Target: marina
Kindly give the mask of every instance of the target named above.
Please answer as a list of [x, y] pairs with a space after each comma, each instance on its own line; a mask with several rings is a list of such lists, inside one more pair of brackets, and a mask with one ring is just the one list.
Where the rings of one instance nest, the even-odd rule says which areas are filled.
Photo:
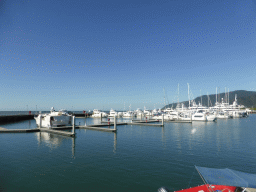
[[[117, 118], [117, 132], [100, 130], [114, 130], [114, 119], [100, 118], [75, 118], [75, 136], [67, 136], [48, 131], [38, 131], [29, 133], [15, 134], [11, 133], [5, 134], [0, 133], [0, 143], [1, 147], [0, 151], [2, 155], [0, 177], [0, 190], [7, 191], [25, 190], [30, 191], [54, 191], [58, 190], [69, 191], [73, 188], [74, 184], [82, 191], [85, 185], [87, 191], [155, 191], [164, 185], [172, 191], [179, 190], [189, 185], [194, 186], [203, 184], [199, 176], [193, 173], [196, 165], [219, 168], [229, 168], [252, 173], [256, 173], [255, 154], [255, 130], [256, 116], [251, 114], [248, 118], [226, 119], [220, 119], [216, 122], [173, 123], [172, 121], [164, 121], [164, 126], [154, 126], [155, 123], [161, 125], [161, 121], [147, 122], [140, 119]], [[16, 129], [27, 129], [34, 130], [38, 128], [34, 119], [0, 125], [7, 130]], [[68, 132], [72, 133], [72, 126], [62, 127], [52, 127], [58, 131]], [[61, 187], [54, 183], [62, 183]]]

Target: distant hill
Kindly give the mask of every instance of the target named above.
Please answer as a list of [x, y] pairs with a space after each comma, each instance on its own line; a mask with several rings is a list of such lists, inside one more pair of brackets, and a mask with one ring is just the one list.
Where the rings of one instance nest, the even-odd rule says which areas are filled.
[[[237, 90], [235, 91], [229, 92], [229, 104], [232, 104], [235, 99], [235, 94], [237, 94], [237, 100], [239, 105], [243, 105], [250, 108], [253, 107], [255, 108], [256, 106], [256, 93], [255, 91]], [[216, 94], [213, 94], [209, 95], [209, 106], [214, 106], [216, 101]], [[204, 106], [208, 106], [208, 99], [207, 95], [202, 95], [202, 105]], [[220, 102], [222, 101], [221, 97], [222, 98], [224, 99], [228, 97], [228, 93], [226, 93], [226, 97], [225, 98], [225, 93], [222, 93], [218, 94], [218, 102]], [[175, 108], [177, 104], [178, 103], [175, 103], [167, 105], [163, 108], [167, 107], [171, 107]], [[198, 97], [194, 99], [197, 104], [200, 102], [201, 104], [201, 97]], [[180, 102], [180, 103], [184, 103], [188, 108], [189, 103], [188, 101]]]

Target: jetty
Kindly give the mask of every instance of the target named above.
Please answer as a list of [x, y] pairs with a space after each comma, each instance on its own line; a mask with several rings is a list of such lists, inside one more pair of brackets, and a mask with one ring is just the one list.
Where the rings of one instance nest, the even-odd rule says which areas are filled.
[[[101, 117], [101, 123], [99, 124], [87, 125], [81, 126], [75, 125], [75, 116], [73, 116], [72, 122], [72, 126], [53, 127], [45, 128], [41, 127], [41, 123], [38, 128], [34, 129], [12, 129], [0, 128], [0, 133], [19, 133], [38, 132], [46, 132], [50, 133], [63, 135], [72, 137], [75, 136], [75, 129], [87, 129], [100, 131], [111, 132], [117, 132], [117, 126], [120, 125], [133, 125], [152, 126], [160, 126], [160, 127], [164, 126], [164, 119], [162, 119], [162, 123], [160, 124], [159, 125], [159, 120], [132, 120], [132, 122], [117, 122], [117, 118], [115, 117], [114, 116], [114, 121], [104, 121], [103, 122]], [[70, 133], [70, 131], [64, 131], [68, 129], [72, 129]]]

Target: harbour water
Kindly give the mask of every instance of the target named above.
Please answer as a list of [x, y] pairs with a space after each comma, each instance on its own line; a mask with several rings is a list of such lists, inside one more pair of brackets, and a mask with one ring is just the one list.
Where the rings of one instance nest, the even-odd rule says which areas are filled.
[[[0, 177], [0, 191], [116, 191], [155, 191], [163, 185], [172, 191], [186, 188], [192, 186], [203, 184], [193, 165], [216, 168], [229, 168], [250, 173], [256, 173], [256, 133], [255, 129], [256, 115], [251, 115], [247, 118], [231, 119], [220, 119], [216, 122], [166, 123], [164, 127], [125, 125], [117, 126], [117, 133], [81, 129], [77, 129], [75, 138], [41, 132], [33, 133], [8, 133], [0, 134], [0, 152], [1, 156]], [[18, 129], [37, 128], [34, 119], [16, 123], [1, 125], [0, 126], [9, 129]], [[99, 119], [87, 118], [77, 118], [75, 123], [79, 125], [99, 123]]]

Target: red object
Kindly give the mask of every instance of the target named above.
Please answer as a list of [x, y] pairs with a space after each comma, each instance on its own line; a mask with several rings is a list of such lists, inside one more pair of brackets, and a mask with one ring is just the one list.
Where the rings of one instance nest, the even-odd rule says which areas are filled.
[[110, 119], [108, 119], [108, 125], [110, 125]]
[[84, 115], [86, 111], [83, 111]]
[[31, 111], [29, 111], [29, 115], [31, 115]]
[[190, 188], [177, 191], [175, 192], [217, 192], [215, 191], [219, 192], [221, 191], [224, 192], [235, 192], [236, 188], [237, 187], [232, 186], [220, 185], [213, 185], [205, 184], [207, 185], [202, 185], [195, 187]]

